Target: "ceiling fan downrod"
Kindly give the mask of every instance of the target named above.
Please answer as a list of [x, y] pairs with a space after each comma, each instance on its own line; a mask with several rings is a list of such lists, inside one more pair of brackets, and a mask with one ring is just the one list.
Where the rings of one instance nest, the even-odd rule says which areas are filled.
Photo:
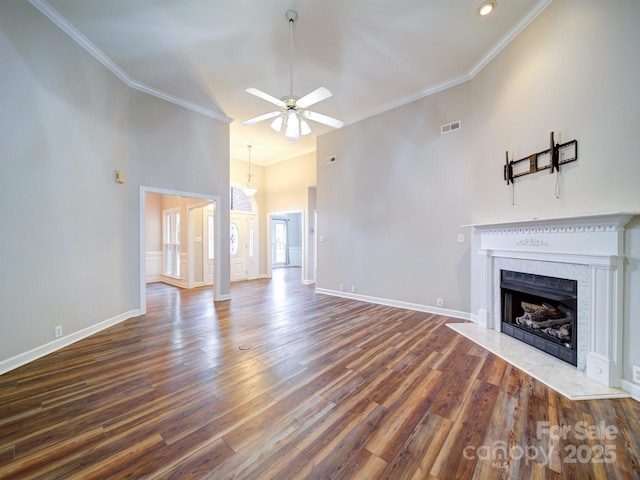
[[290, 51], [290, 97], [293, 97], [293, 25], [297, 18], [297, 12], [293, 10], [289, 10], [285, 13], [289, 23]]

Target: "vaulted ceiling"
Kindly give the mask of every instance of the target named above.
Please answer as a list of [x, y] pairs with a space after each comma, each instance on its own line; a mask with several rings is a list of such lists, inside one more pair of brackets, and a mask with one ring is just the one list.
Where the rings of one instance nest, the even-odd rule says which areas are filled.
[[328, 131], [328, 127], [311, 122], [312, 133], [293, 143], [271, 129], [268, 121], [242, 127], [242, 121], [274, 110], [274, 106], [244, 91], [249, 87], [255, 87], [278, 98], [289, 94], [290, 43], [286, 11], [292, 9], [299, 14], [293, 28], [293, 94], [300, 97], [321, 86], [328, 88], [334, 96], [313, 106], [314, 111], [340, 119], [348, 124], [470, 79], [553, 0], [497, 0], [497, 9], [484, 18], [476, 14], [480, 0], [109, 0], [31, 0], [32, 3], [131, 86], [215, 118], [230, 121], [230, 146], [232, 159], [247, 160], [247, 145], [252, 143], [252, 162], [265, 165], [315, 150], [315, 135]]

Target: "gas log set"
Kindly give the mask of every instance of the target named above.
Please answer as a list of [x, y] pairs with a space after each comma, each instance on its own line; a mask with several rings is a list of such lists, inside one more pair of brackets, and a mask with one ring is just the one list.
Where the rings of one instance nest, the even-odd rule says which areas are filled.
[[501, 332], [530, 345], [573, 365], [577, 365], [577, 281], [535, 274], [501, 270], [501, 305], [502, 313]]
[[516, 324], [545, 334], [563, 342], [565, 346], [571, 348], [571, 337], [573, 317], [573, 312], [561, 304], [555, 307], [548, 303], [543, 303], [539, 305], [522, 301], [520, 304], [524, 314], [514, 319]]

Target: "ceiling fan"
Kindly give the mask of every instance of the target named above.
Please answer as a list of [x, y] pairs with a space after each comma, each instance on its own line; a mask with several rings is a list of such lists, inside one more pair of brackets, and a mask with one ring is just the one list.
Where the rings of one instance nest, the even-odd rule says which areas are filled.
[[293, 70], [292, 66], [293, 48], [293, 24], [297, 19], [297, 12], [290, 10], [285, 13], [289, 23], [290, 37], [290, 94], [279, 99], [256, 88], [247, 88], [245, 91], [277, 106], [279, 110], [267, 113], [242, 122], [246, 126], [270, 119], [274, 119], [271, 123], [271, 128], [280, 133], [284, 125], [285, 135], [291, 143], [297, 141], [301, 135], [306, 135], [312, 131], [306, 120], [317, 122], [335, 128], [343, 127], [343, 122], [334, 118], [308, 110], [307, 108], [333, 95], [326, 87], [320, 87], [300, 98], [293, 95]]

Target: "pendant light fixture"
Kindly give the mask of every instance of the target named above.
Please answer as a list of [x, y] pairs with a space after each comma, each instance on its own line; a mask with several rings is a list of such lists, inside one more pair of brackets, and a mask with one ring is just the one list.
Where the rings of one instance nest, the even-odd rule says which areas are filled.
[[247, 177], [247, 181], [246, 185], [242, 190], [248, 197], [252, 197], [257, 191], [257, 189], [252, 181], [251, 166], [251, 151], [252, 145], [247, 145], [249, 152], [249, 171]]

